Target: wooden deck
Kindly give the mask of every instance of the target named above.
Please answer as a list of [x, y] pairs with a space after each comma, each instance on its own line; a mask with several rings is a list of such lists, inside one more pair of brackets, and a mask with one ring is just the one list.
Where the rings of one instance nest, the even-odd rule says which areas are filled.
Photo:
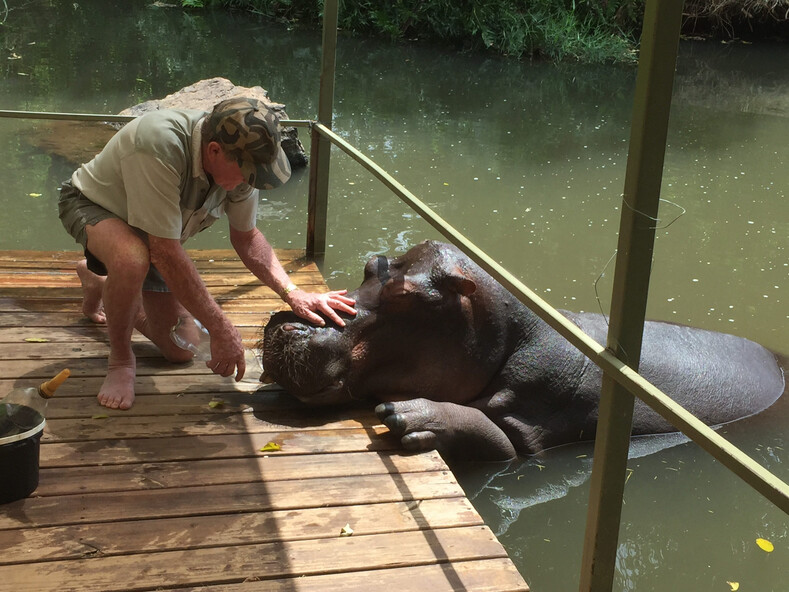
[[[142, 336], [134, 345], [138, 361], [137, 401], [130, 411], [105, 410], [94, 399], [104, 374], [107, 351], [106, 328], [89, 323], [80, 313], [80, 291], [74, 270], [78, 252], [0, 252], [0, 397], [16, 386], [34, 386], [68, 366], [73, 374], [49, 404], [48, 422], [41, 446], [40, 485], [30, 498], [0, 506], [0, 592], [153, 590], [270, 591], [518, 591], [529, 590], [499, 543], [469, 502], [439, 454], [403, 455], [369, 409], [318, 411], [297, 405], [276, 387], [234, 382], [211, 374], [202, 364], [169, 365]], [[270, 290], [261, 286], [227, 250], [191, 252], [207, 285], [251, 346], [268, 314], [285, 306]], [[328, 290], [316, 266], [299, 257], [299, 251], [278, 252], [297, 285], [320, 291]], [[280, 451], [261, 451], [270, 441], [282, 446]], [[353, 536], [339, 536], [347, 524]]]

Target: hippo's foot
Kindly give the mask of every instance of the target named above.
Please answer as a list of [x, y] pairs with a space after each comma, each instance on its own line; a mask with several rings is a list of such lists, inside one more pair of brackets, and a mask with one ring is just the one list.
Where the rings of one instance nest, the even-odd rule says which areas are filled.
[[376, 414], [395, 436], [399, 437], [405, 450], [418, 451], [435, 449], [446, 458], [455, 458], [465, 460], [507, 460], [516, 457], [515, 448], [501, 429], [479, 410], [471, 407], [419, 398], [405, 401], [381, 403], [375, 409]]

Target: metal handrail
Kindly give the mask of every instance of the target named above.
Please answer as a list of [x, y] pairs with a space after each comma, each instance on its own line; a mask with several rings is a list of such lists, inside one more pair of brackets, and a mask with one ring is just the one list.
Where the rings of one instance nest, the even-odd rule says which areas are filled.
[[116, 122], [127, 122], [131, 121], [137, 117], [136, 115], [113, 115], [95, 114], [73, 113], [49, 112], [35, 112], [8, 110], [0, 110], [0, 117], [12, 118], [29, 119], [62, 120], [85, 121]]

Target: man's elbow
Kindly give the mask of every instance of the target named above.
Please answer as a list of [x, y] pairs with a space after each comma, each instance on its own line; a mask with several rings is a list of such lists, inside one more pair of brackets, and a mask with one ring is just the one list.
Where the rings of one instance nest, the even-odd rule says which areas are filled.
[[149, 236], [149, 254], [151, 264], [160, 270], [177, 256], [178, 252], [183, 250], [180, 241], [176, 239], [171, 239]]
[[260, 233], [256, 227], [246, 231], [243, 231], [235, 229], [231, 226], [230, 231], [230, 240], [231, 244], [236, 251], [246, 251], [252, 243], [256, 235]]

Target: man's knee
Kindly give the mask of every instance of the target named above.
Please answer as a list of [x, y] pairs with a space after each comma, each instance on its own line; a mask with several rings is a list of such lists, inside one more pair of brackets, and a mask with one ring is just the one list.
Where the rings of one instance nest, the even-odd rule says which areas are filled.
[[194, 356], [190, 351], [182, 349], [174, 345], [171, 347], [166, 347], [160, 348], [164, 357], [168, 362], [179, 364], [189, 362], [193, 360]]
[[87, 235], [87, 247], [91, 254], [103, 264], [109, 277], [115, 276], [134, 284], [142, 284], [150, 266], [150, 254], [146, 243], [126, 223], [118, 219], [108, 219], [100, 222], [95, 225], [86, 227]]

